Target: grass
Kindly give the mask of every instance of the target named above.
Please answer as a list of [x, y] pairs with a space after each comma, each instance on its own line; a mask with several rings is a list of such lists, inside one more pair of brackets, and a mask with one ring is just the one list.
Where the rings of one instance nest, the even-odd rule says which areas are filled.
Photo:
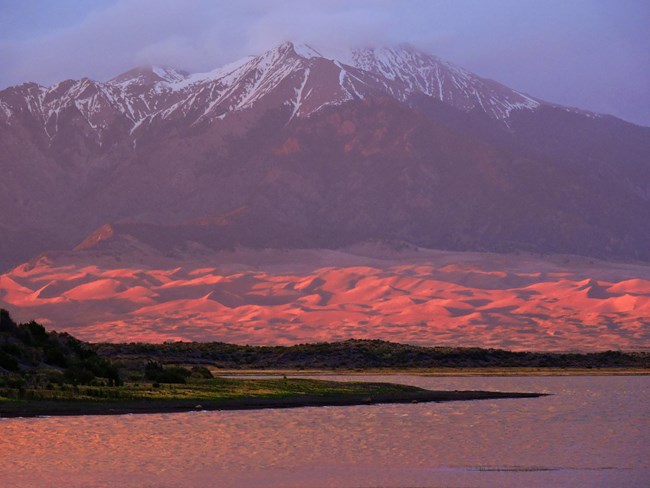
[[299, 407], [303, 406], [352, 405], [379, 403], [394, 403], [534, 397], [542, 395], [531, 393], [477, 392], [457, 392], [431, 391], [411, 386], [386, 383], [340, 382], [301, 378], [279, 379], [218, 378], [208, 379], [191, 378], [186, 384], [166, 384], [128, 383], [117, 387], [95, 386], [59, 386], [51, 388], [25, 389], [0, 389], [0, 417], [52, 415], [118, 414], [129, 413], [178, 412], [199, 409], [203, 410]]
[[212, 406], [243, 405], [259, 399], [299, 402], [301, 398], [312, 400], [318, 398], [326, 402], [348, 398], [379, 397], [387, 395], [416, 394], [425, 390], [409, 386], [384, 383], [339, 382], [307, 379], [242, 379], [226, 378], [198, 379], [192, 378], [185, 384], [127, 383], [119, 387], [55, 385], [49, 388], [0, 388], [0, 416], [29, 415], [53, 411], [96, 411], [98, 406], [107, 409], [137, 405], [157, 410], [175, 405], [180, 408], [207, 402]]
[[8, 389], [0, 390], [0, 399], [39, 401], [44, 400], [85, 401], [137, 400], [214, 400], [238, 398], [263, 397], [281, 398], [290, 396], [309, 395], [327, 396], [336, 395], [396, 393], [408, 391], [422, 391], [418, 388], [384, 383], [339, 382], [304, 379], [249, 379], [215, 378], [213, 379], [191, 379], [187, 384], [168, 384], [154, 385], [150, 383], [128, 383], [120, 387], [88, 386], [73, 387], [69, 385], [47, 389]]

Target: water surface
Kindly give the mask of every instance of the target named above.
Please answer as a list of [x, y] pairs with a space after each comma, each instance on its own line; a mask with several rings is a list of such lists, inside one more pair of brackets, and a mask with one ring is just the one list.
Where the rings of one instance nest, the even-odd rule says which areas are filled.
[[91, 416], [0, 420], [0, 485], [4, 487], [22, 486], [136, 486], [169, 487], [205, 486], [236, 487], [315, 487], [562, 486], [648, 486], [650, 482], [650, 376], [507, 377], [425, 377], [398, 375], [394, 376], [329, 376], [325, 378], [399, 382], [434, 389], [471, 389], [550, 392], [554, 395], [542, 398], [486, 400], [466, 402], [214, 412], [112, 416]]

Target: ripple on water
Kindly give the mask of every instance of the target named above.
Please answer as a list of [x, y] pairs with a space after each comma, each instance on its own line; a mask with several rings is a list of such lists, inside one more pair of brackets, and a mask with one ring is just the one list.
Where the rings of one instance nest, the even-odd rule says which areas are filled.
[[460, 485], [493, 486], [642, 486], [650, 477], [647, 455], [650, 436], [648, 414], [650, 377], [542, 377], [442, 378], [403, 376], [361, 378], [357, 376], [333, 378], [400, 382], [435, 389], [474, 389], [552, 392], [552, 396], [533, 399], [509, 399], [462, 402], [266, 410], [84, 417], [57, 417], [3, 420], [0, 424], [0, 486], [21, 486], [216, 486], [259, 487], [324, 486], [437, 486]]

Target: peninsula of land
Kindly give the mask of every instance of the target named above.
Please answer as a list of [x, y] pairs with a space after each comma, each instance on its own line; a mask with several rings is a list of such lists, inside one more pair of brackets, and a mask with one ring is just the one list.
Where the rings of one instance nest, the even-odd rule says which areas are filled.
[[195, 411], [228, 410], [365, 405], [385, 403], [413, 403], [512, 398], [533, 398], [545, 395], [537, 393], [474, 391], [432, 391], [410, 386], [386, 383], [341, 382], [305, 379], [245, 379], [215, 378], [208, 380], [197, 380], [182, 384], [138, 384], [130, 383], [114, 388], [86, 386], [47, 390], [28, 390], [22, 397], [0, 398], [0, 417], [22, 417], [76, 415], [113, 415], [133, 413], [165, 413]]

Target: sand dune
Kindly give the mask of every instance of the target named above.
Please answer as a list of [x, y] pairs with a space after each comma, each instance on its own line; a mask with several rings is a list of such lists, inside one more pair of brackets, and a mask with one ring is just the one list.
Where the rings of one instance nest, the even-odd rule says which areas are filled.
[[513, 256], [420, 250], [403, 253], [355, 252], [309, 250], [296, 252], [240, 250], [216, 253], [210, 260], [183, 263], [153, 258], [148, 262], [122, 262], [74, 253], [62, 254], [18, 267], [0, 277], [0, 304], [22, 320], [36, 318], [89, 341], [118, 341], [213, 340], [254, 344], [283, 344], [353, 338], [374, 338], [430, 345], [455, 345], [557, 350], [650, 349], [650, 266], [585, 261], [581, 258]]

